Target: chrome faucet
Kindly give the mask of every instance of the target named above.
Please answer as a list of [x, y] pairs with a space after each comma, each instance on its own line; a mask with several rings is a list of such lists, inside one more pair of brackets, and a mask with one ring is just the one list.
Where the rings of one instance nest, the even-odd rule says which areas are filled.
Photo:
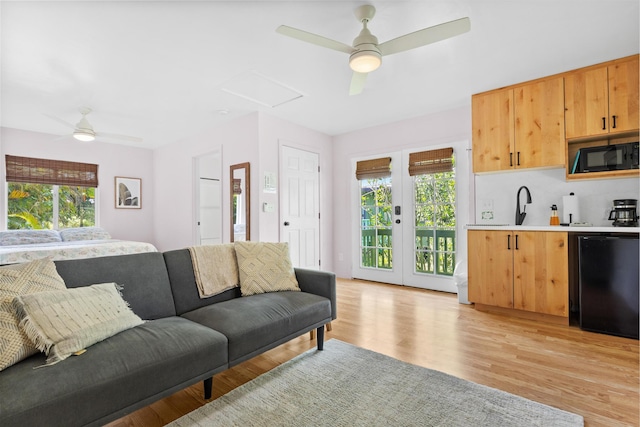
[[[521, 186], [517, 193], [516, 209], [515, 220], [515, 225], [522, 225], [526, 215], [526, 204], [531, 204], [532, 202], [531, 194], [529, 190], [526, 186]], [[526, 203], [523, 207], [521, 213], [520, 200], [520, 193], [523, 189], [526, 191], [527, 199]]]

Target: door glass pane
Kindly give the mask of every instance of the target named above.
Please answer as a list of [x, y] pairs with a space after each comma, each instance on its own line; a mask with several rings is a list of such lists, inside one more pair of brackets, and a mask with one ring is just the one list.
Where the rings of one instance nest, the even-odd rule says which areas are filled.
[[371, 268], [392, 269], [392, 216], [391, 177], [360, 180], [361, 228], [361, 256], [360, 263], [362, 267]]
[[456, 223], [455, 200], [455, 168], [453, 172], [419, 175], [413, 177], [414, 183], [414, 207], [415, 219], [414, 223], [415, 249], [415, 272], [449, 276], [453, 275], [455, 264], [455, 231]]

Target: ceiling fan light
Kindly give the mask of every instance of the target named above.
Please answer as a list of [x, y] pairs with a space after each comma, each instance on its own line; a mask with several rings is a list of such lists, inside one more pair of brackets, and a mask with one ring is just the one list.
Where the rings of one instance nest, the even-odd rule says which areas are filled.
[[90, 142], [94, 140], [95, 140], [95, 133], [93, 132], [81, 129], [77, 129], [73, 134], [73, 137], [78, 140], [84, 142]]
[[359, 51], [355, 53], [350, 56], [349, 64], [351, 69], [356, 72], [363, 73], [368, 73], [373, 71], [377, 69], [381, 64], [381, 56], [378, 52], [371, 50], [365, 50], [363, 51]]

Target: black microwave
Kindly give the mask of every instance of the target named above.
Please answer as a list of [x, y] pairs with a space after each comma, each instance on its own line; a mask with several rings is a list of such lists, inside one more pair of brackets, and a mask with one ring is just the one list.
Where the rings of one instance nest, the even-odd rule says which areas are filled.
[[620, 170], [635, 169], [639, 168], [639, 142], [628, 143], [584, 148], [579, 149], [575, 159], [573, 171], [578, 173], [604, 171]]

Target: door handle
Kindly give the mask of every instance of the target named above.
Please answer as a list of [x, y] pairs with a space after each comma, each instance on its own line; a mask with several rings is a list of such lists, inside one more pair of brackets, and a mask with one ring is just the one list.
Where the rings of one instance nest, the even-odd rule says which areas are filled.
[[396, 219], [395, 222], [396, 224], [400, 224], [401, 222], [401, 220], [400, 219]]
[[288, 226], [291, 224], [287, 221], [285, 221], [284, 224], [284, 226]]

